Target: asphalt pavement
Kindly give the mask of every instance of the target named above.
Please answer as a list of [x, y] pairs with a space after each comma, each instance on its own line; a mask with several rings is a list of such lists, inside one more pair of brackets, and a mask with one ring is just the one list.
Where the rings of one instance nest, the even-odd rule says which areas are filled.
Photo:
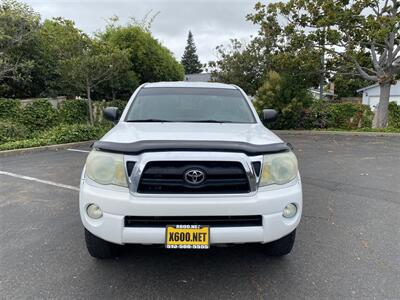
[[[0, 157], [0, 299], [189, 299], [400, 299], [400, 137], [320, 135], [285, 135], [281, 137], [292, 144], [299, 159], [304, 191], [304, 206], [303, 217], [298, 229], [295, 247], [290, 255], [281, 259], [267, 257], [259, 245], [244, 245], [228, 247], [213, 247], [207, 251], [179, 251], [147, 246], [128, 246], [118, 259], [100, 261], [92, 258], [87, 254], [78, 208], [78, 191], [80, 175], [87, 153], [67, 150], [49, 151], [4, 157]], [[89, 149], [80, 147], [84, 151]]]

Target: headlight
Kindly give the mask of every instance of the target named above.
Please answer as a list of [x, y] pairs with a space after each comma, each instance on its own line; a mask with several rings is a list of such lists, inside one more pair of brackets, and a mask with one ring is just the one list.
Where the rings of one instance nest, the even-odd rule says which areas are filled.
[[86, 163], [86, 167], [85, 176], [96, 182], [100, 184], [107, 185], [116, 185], [126, 187], [128, 186], [124, 166], [123, 155], [104, 152], [94, 150], [89, 153]]
[[296, 157], [293, 152], [286, 152], [282, 153], [265, 155], [263, 157], [263, 166], [259, 186], [264, 186], [274, 184], [284, 184], [289, 182], [296, 178], [298, 171], [298, 165]]

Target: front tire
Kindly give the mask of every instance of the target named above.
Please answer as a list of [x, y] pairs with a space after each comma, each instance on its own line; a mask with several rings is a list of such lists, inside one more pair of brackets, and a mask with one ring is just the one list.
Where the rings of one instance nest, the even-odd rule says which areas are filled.
[[289, 254], [291, 251], [295, 242], [296, 230], [294, 230], [294, 231], [278, 240], [269, 243], [265, 245], [266, 249], [267, 255], [271, 256], [280, 257]]
[[86, 246], [89, 253], [92, 257], [100, 259], [107, 259], [117, 257], [120, 252], [120, 250], [121, 246], [116, 244], [111, 243], [101, 239], [91, 233], [86, 229], [85, 230], [85, 236]]

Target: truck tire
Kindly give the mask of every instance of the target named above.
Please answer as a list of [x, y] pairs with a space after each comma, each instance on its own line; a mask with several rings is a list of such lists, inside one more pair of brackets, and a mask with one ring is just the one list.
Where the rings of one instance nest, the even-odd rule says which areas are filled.
[[100, 259], [105, 259], [112, 258], [116, 257], [120, 253], [121, 247], [120, 245], [114, 244], [101, 239], [91, 233], [86, 229], [85, 230], [85, 236], [86, 246], [89, 253], [92, 257]]
[[294, 231], [278, 240], [269, 243], [265, 245], [266, 247], [267, 255], [272, 256], [278, 257], [286, 255], [290, 253], [293, 247], [295, 241], [296, 231], [295, 229]]

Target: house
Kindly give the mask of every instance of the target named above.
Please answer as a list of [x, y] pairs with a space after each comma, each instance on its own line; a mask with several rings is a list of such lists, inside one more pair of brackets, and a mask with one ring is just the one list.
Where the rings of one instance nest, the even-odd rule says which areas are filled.
[[[374, 110], [378, 104], [379, 102], [380, 92], [380, 88], [379, 84], [374, 84], [357, 90], [358, 93], [362, 93], [362, 104], [368, 105]], [[400, 104], [400, 81], [397, 81], [396, 84], [391, 86], [390, 92], [390, 96], [389, 101], [395, 101], [399, 106]]]
[[194, 82], [210, 82], [211, 80], [211, 73], [199, 73], [197, 74], [185, 74], [185, 81]]

